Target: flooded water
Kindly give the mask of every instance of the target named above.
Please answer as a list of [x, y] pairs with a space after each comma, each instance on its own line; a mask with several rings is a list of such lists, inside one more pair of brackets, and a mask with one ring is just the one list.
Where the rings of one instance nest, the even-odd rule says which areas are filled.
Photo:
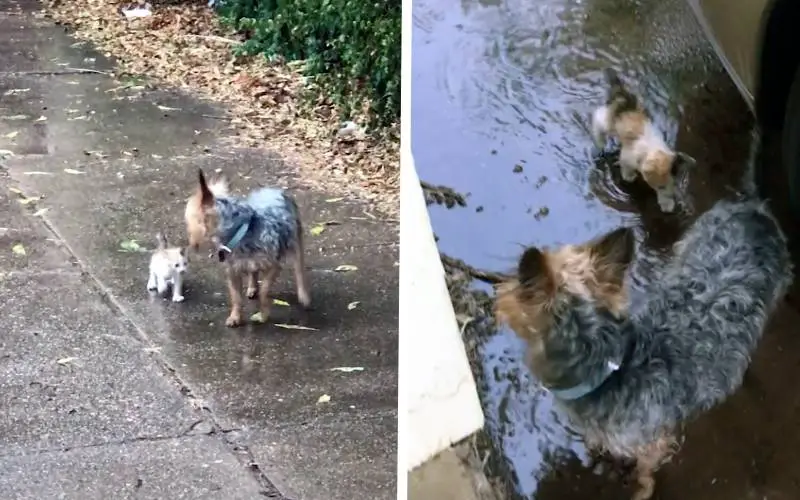
[[[751, 143], [752, 117], [682, 1], [566, 0], [413, 0], [412, 81], [412, 148], [420, 178], [429, 183], [445, 185], [467, 195], [467, 207], [430, 206], [430, 214], [441, 251], [482, 269], [505, 271], [513, 268], [523, 246], [582, 242], [622, 224], [638, 227], [644, 252], [657, 252], [669, 245], [693, 217], [744, 182]], [[781, 312], [759, 350], [747, 383], [731, 400], [690, 426], [682, 452], [658, 474], [656, 499], [797, 499], [800, 486], [799, 432], [786, 439], [773, 426], [799, 428], [800, 402], [787, 385], [786, 372], [799, 366], [791, 350], [800, 346], [786, 325], [797, 324], [796, 312]], [[525, 346], [508, 331], [500, 331], [482, 347], [487, 426], [509, 463], [520, 496], [548, 500], [628, 498], [623, 483], [589, 469], [581, 440], [565, 426], [550, 397], [540, 389], [520, 361]], [[626, 186], [616, 172], [597, 158], [588, 133], [588, 114], [604, 100], [603, 68], [613, 66], [643, 95], [669, 142], [698, 159], [698, 167], [684, 181], [686, 215], [662, 215], [654, 196], [640, 181]]]

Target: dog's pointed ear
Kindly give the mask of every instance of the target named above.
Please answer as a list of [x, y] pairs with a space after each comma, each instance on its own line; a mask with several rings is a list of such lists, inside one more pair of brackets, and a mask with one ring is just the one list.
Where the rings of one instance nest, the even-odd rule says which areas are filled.
[[163, 232], [159, 232], [156, 234], [157, 248], [161, 250], [166, 249], [168, 246], [168, 242], [166, 237], [164, 233]]
[[635, 248], [635, 237], [633, 229], [626, 227], [622, 227], [617, 229], [598, 238], [590, 244], [591, 254], [599, 261], [603, 263], [618, 266], [626, 267], [633, 261]]
[[696, 160], [691, 156], [687, 154], [681, 152], [677, 152], [672, 163], [671, 169], [671, 173], [673, 177], [677, 177], [690, 170], [697, 164]]
[[525, 289], [544, 287], [548, 290], [552, 290], [556, 284], [548, 264], [546, 255], [539, 249], [535, 247], [528, 247], [519, 260], [517, 272], [519, 284]]
[[200, 191], [201, 205], [207, 207], [212, 206], [214, 202], [214, 195], [210, 190], [207, 183], [205, 176], [202, 169], [198, 169], [199, 193]]

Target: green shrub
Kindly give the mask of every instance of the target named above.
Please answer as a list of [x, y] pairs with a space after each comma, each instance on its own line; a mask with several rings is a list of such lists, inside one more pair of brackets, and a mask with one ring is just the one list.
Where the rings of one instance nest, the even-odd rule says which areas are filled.
[[366, 101], [370, 104], [370, 117], [372, 126], [385, 126], [397, 122], [400, 116], [401, 44], [401, 0], [227, 0], [218, 8], [223, 21], [248, 35], [248, 41], [236, 49], [246, 55], [262, 53], [269, 57], [281, 56], [289, 60], [305, 60], [311, 91], [327, 98], [339, 106], [345, 118], [355, 110], [360, 110]]

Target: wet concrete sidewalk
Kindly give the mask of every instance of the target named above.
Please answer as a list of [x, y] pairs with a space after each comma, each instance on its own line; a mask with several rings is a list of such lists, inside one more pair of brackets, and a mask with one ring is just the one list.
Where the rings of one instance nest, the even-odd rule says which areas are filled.
[[[398, 230], [355, 201], [309, 190], [290, 167], [263, 152], [236, 148], [223, 140], [227, 124], [220, 110], [181, 94], [121, 84], [106, 73], [112, 63], [66, 36], [64, 29], [34, 15], [36, 4], [3, 2], [0, 13], [0, 148], [14, 153], [4, 161], [0, 183], [0, 295], [5, 305], [0, 327], [7, 332], [0, 343], [0, 398], [6, 417], [0, 425], [0, 498], [50, 498], [253, 499], [258, 497], [304, 499], [388, 499], [396, 496]], [[231, 178], [233, 190], [241, 193], [261, 184], [288, 187], [296, 194], [307, 228], [328, 221], [340, 222], [306, 241], [315, 308], [304, 315], [296, 305], [292, 273], [285, 269], [275, 286], [276, 297], [293, 305], [274, 306], [269, 324], [226, 329], [227, 293], [220, 268], [204, 258], [192, 259], [184, 304], [150, 298], [145, 289], [149, 253], [123, 251], [121, 244], [131, 240], [152, 249], [154, 232], [164, 230], [175, 240], [184, 238], [182, 220], [184, 201], [194, 184], [198, 166], [210, 173], [220, 169]], [[358, 267], [354, 272], [334, 272], [344, 264]], [[309, 329], [281, 329], [274, 324], [300, 325]]]

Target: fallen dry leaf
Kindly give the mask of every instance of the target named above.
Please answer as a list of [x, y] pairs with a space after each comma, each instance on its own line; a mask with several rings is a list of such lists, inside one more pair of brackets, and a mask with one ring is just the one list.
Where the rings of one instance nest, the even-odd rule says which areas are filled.
[[359, 371], [363, 371], [364, 369], [363, 367], [359, 367], [355, 366], [353, 367], [344, 366], [340, 367], [335, 367], [330, 369], [330, 371], [338, 371], [346, 373], [356, 372]]
[[42, 199], [42, 197], [40, 196], [36, 196], [32, 197], [26, 197], [18, 201], [23, 205], [27, 205], [38, 201]]
[[267, 318], [264, 318], [261, 312], [256, 312], [250, 316], [250, 320], [255, 323], [266, 323]]
[[325, 394], [324, 394], [319, 397], [317, 402], [318, 404], [327, 403], [331, 401], [331, 397], [329, 395]]
[[335, 203], [344, 200], [344, 198], [342, 197], [338, 197], [336, 198], [332, 198], [324, 200], [328, 203]]
[[291, 305], [287, 302], [279, 299], [273, 299], [273, 304], [280, 306], [288, 307]]
[[320, 224], [313, 226], [309, 231], [311, 235], [316, 236], [321, 234], [325, 230], [325, 226], [321, 224]]
[[34, 212], [33, 216], [41, 216], [45, 214], [49, 209], [50, 208], [42, 208]]
[[5, 138], [10, 139], [14, 139], [19, 133], [18, 131], [13, 131], [4, 135]]
[[345, 265], [341, 265], [336, 267], [333, 271], [340, 272], [349, 272], [358, 270], [357, 266], [346, 264]]
[[133, 239], [131, 240], [127, 240], [120, 243], [120, 247], [121, 251], [128, 252], [146, 252], [146, 249], [142, 247], [138, 244], [137, 240]]
[[19, 243], [12, 245], [12, 252], [17, 255], [24, 256], [26, 255], [26, 251], [24, 246], [20, 243]]
[[353, 310], [357, 308], [360, 303], [360, 301], [355, 301], [348, 304], [347, 307], [348, 310]]
[[57, 360], [57, 364], [64, 366], [69, 364], [73, 362], [78, 359], [75, 357], [64, 357], [66, 358], [61, 358]]
[[37, 175], [51, 175], [53, 174], [49, 172], [39, 171], [28, 171], [24, 172], [24, 175], [28, 175], [32, 176]]
[[23, 195], [23, 191], [19, 189], [14, 187], [9, 187], [11, 188], [8, 188], [10, 192], [17, 194], [21, 196]]
[[286, 324], [278, 323], [274, 326], [286, 329], [303, 330], [317, 331], [317, 329], [316, 328], [308, 327], [300, 325]]
[[69, 168], [65, 168], [67, 169], [64, 169], [64, 172], [69, 173], [67, 174], [78, 175], [85, 174], [85, 172]]
[[36, 122], [42, 122], [47, 120], [47, 117], [43, 115], [41, 116], [34, 121]]

